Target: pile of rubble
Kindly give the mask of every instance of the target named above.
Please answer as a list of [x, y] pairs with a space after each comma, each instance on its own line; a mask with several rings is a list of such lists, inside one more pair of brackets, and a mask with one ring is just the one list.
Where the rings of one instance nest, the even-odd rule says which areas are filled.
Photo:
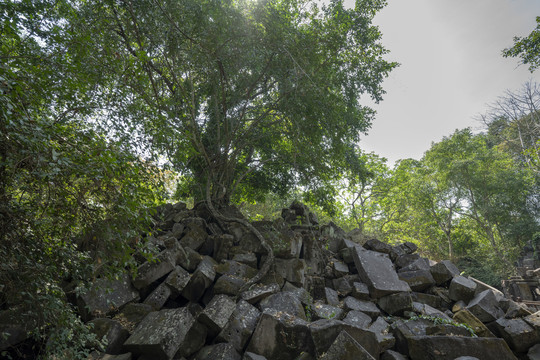
[[[94, 325], [94, 331], [107, 339], [106, 349], [92, 355], [93, 359], [115, 360], [184, 359], [202, 360], [379, 359], [540, 359], [540, 312], [533, 313], [486, 285], [460, 275], [459, 271], [450, 261], [432, 262], [416, 254], [416, 246], [410, 242], [392, 246], [373, 239], [362, 244], [333, 224], [319, 225], [316, 216], [299, 202], [282, 211], [282, 217], [272, 222], [261, 221], [252, 223], [272, 246], [276, 257], [273, 268], [260, 282], [241, 292], [243, 285], [257, 273], [266, 256], [256, 237], [238, 223], [220, 223], [213, 218], [203, 202], [190, 210], [180, 203], [161, 208], [159, 212], [162, 232], [149, 240], [161, 251], [155, 260], [141, 263], [136, 276], [131, 279], [127, 274], [116, 280], [98, 279], [91, 290], [80, 297], [80, 309], [85, 319]], [[221, 211], [228, 217], [242, 217], [239, 211], [232, 207]]]
[[525, 303], [534, 308], [540, 309], [540, 243], [534, 245], [527, 245], [523, 250], [521, 255], [516, 263], [516, 271], [517, 275], [513, 276], [509, 279], [502, 282], [503, 289], [506, 296], [516, 301]]

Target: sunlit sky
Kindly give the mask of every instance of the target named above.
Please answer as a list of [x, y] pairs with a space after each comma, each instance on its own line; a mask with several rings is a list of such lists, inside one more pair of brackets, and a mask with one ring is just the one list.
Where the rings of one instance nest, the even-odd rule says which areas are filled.
[[[529, 79], [540, 81], [540, 69], [532, 74], [514, 58], [502, 58], [501, 51], [512, 45], [514, 36], [526, 36], [536, 27], [535, 17], [540, 15], [540, 0], [388, 0], [388, 5], [376, 16], [375, 21], [383, 34], [382, 44], [391, 52], [386, 59], [399, 62], [401, 66], [394, 70], [383, 84], [387, 93], [381, 103], [375, 106], [377, 116], [368, 135], [362, 138], [361, 148], [388, 158], [390, 166], [398, 159], [409, 158], [420, 159], [430, 145], [453, 133], [455, 129], [469, 127], [479, 130], [481, 125], [477, 118], [479, 114], [486, 112], [489, 104], [493, 102], [507, 90], [517, 90]], [[345, 0], [351, 5], [354, 0]]]

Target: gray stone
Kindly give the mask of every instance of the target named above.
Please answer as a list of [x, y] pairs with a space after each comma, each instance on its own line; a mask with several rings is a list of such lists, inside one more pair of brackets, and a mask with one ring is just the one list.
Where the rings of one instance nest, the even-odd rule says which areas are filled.
[[335, 277], [341, 277], [349, 274], [349, 268], [347, 264], [336, 259], [333, 259], [331, 263], [332, 263], [332, 267], [333, 271]]
[[394, 336], [395, 336], [396, 342], [395, 350], [399, 351], [400, 353], [407, 354], [409, 353], [408, 343], [407, 339], [411, 337], [418, 336], [426, 335], [426, 329], [433, 324], [431, 321], [424, 319], [418, 319], [416, 320], [406, 320], [408, 321], [399, 320], [391, 324], [390, 329]]
[[370, 239], [365, 242], [364, 247], [364, 248], [381, 253], [388, 254], [390, 254], [393, 250], [392, 246], [386, 243], [380, 241], [376, 239]]
[[233, 245], [234, 236], [229, 234], [224, 234], [222, 235], [213, 235], [212, 237], [214, 245], [213, 253], [213, 257], [218, 263], [224, 260], [228, 259], [230, 251]]
[[241, 360], [241, 356], [234, 348], [231, 344], [227, 343], [220, 343], [218, 344], [206, 346], [197, 353], [196, 360]]
[[87, 324], [91, 324], [91, 331], [96, 335], [98, 339], [106, 339], [106, 345], [104, 349], [102, 349], [105, 353], [110, 354], [116, 355], [121, 353], [122, 346], [125, 341], [129, 336], [129, 332], [122, 327], [119, 322], [111, 319], [105, 318], [99, 318], [91, 321]]
[[390, 315], [402, 315], [405, 311], [409, 311], [413, 310], [412, 305], [413, 301], [410, 293], [406, 292], [402, 292], [400, 293], [392, 294], [379, 298], [377, 302], [378, 306], [385, 312]]
[[423, 291], [432, 286], [435, 285], [435, 281], [432, 276], [430, 271], [421, 269], [419, 270], [405, 271], [401, 271], [398, 273], [399, 279], [404, 281], [408, 283], [410, 287], [413, 291]]
[[197, 268], [184, 288], [182, 292], [182, 296], [187, 299], [194, 302], [198, 301], [202, 296], [208, 287], [213, 283], [216, 273], [214, 267], [216, 264], [212, 258], [205, 256], [198, 266]]
[[346, 310], [352, 310], [364, 312], [368, 315], [373, 319], [379, 316], [380, 312], [379, 308], [372, 302], [360, 300], [349, 296], [344, 299], [343, 303]]
[[242, 352], [249, 339], [254, 331], [261, 313], [258, 309], [244, 300], [240, 300], [236, 305], [236, 307], [229, 320], [229, 321], [217, 337], [216, 340], [220, 342], [227, 342], [233, 345], [237, 351]]
[[371, 324], [372, 320], [371, 316], [368, 315], [360, 311], [359, 311], [352, 310], [348, 312], [346, 316], [343, 320], [343, 322], [365, 329], [367, 329], [370, 324]]
[[540, 360], [540, 344], [538, 344], [533, 346], [528, 350], [527, 355], [527, 359], [530, 360]]
[[344, 312], [341, 308], [325, 304], [317, 301], [311, 306], [307, 308], [311, 308], [312, 315], [314, 320], [325, 319], [341, 319]]
[[269, 296], [260, 302], [260, 307], [263, 312], [267, 309], [273, 309], [277, 311], [286, 313], [304, 320], [306, 320], [306, 316], [301, 301], [293, 293], [289, 292], [280, 292]]
[[147, 261], [138, 268], [137, 275], [133, 281], [133, 285], [138, 289], [142, 289], [147, 287], [155, 281], [166, 275], [175, 269], [176, 259], [175, 253], [169, 250], [166, 250], [157, 255], [155, 261]]
[[449, 298], [454, 301], [462, 300], [466, 302], [470, 301], [474, 297], [475, 291], [477, 286], [475, 282], [463, 276], [459, 275], [453, 278], [450, 284], [449, 289]]
[[177, 257], [177, 264], [181, 266], [185, 269], [189, 271], [195, 271], [198, 266], [202, 260], [203, 258], [199, 253], [194, 250], [190, 248], [185, 248], [184, 250], [186, 254], [186, 259], [181, 259], [181, 262]]
[[167, 360], [171, 359], [182, 345], [188, 332], [193, 325], [195, 320], [186, 308], [181, 308], [177, 309], [168, 309], [150, 313], [144, 318], [124, 344], [124, 349], [137, 355], [147, 355], [159, 360]]
[[403, 268], [411, 264], [417, 260], [421, 258], [419, 254], [406, 254], [400, 256], [396, 258], [395, 263], [396, 267], [399, 269]]
[[488, 326], [489, 329], [499, 337], [502, 337], [515, 352], [522, 353], [526, 352], [532, 346], [540, 343], [540, 333], [528, 324], [522, 319], [510, 319], [500, 318]]
[[275, 271], [279, 274], [285, 279], [291, 283], [297, 286], [305, 286], [305, 281], [306, 265], [303, 259], [282, 259], [276, 258], [274, 262], [275, 266]]
[[441, 299], [439, 296], [423, 293], [414, 292], [412, 295], [413, 300], [424, 304], [429, 305], [434, 308], [441, 309]]
[[466, 328], [449, 324], [439, 324], [437, 325], [433, 325], [426, 328], [426, 335], [435, 335], [456, 336], [460, 336], [471, 337], [471, 334]]
[[266, 357], [249, 352], [245, 352], [243, 357], [242, 360], [267, 360]]
[[383, 317], [378, 317], [368, 328], [370, 331], [381, 334], [387, 334], [388, 332], [389, 325]]
[[391, 350], [386, 350], [386, 351], [382, 353], [380, 360], [406, 360], [409, 358], [408, 357], [398, 352]]
[[86, 293], [82, 294], [78, 300], [79, 308], [84, 319], [88, 319], [92, 317], [101, 317], [111, 313], [121, 308], [131, 302], [139, 301], [139, 293], [132, 285], [128, 274], [123, 274], [120, 278], [111, 280], [107, 279], [98, 279]]
[[280, 312], [273, 309], [267, 309], [262, 314], [259, 320], [250, 342], [246, 350], [273, 360], [287, 360], [294, 359], [303, 352], [314, 354], [315, 345], [314, 345], [310, 330], [306, 321], [288, 314], [284, 312]]
[[517, 360], [503, 339], [495, 338], [477, 338], [453, 336], [414, 336], [408, 338], [409, 356], [414, 360], [431, 360], [435, 359], [448, 360], [453, 360], [461, 356], [472, 356], [480, 359]]
[[342, 331], [336, 338], [332, 345], [330, 347], [320, 358], [320, 360], [374, 360], [376, 359], [372, 356], [356, 341], [345, 331]]
[[368, 286], [364, 283], [360, 282], [353, 282], [352, 289], [352, 296], [358, 299], [363, 300], [368, 300], [370, 299]]
[[453, 319], [455, 322], [466, 324], [471, 327], [477, 336], [482, 337], [495, 337], [491, 331], [477, 318], [467, 309], [463, 309], [454, 314]]
[[255, 254], [253, 253], [244, 253], [240, 254], [235, 254], [232, 260], [242, 263], [243, 263], [251, 267], [256, 269], [257, 267], [257, 258]]
[[88, 360], [132, 360], [133, 358], [131, 353], [127, 353], [119, 355], [114, 355], [103, 353], [93, 352], [89, 354]]
[[428, 259], [420, 257], [411, 263], [404, 267], [400, 268], [398, 272], [406, 272], [410, 271], [423, 270], [430, 271], [430, 267], [431, 267]]
[[391, 261], [386, 254], [376, 252], [367, 250], [361, 250], [361, 248], [356, 247], [353, 252], [353, 256], [357, 270], [363, 282], [367, 284], [370, 291], [370, 295], [374, 298], [379, 298], [394, 293], [411, 291], [409, 285], [405, 282], [399, 279], [397, 274], [394, 269]]
[[485, 290], [475, 296], [469, 303], [467, 307], [468, 310], [475, 315], [478, 319], [484, 323], [492, 322], [493, 321], [504, 316], [504, 312], [498, 307], [498, 302], [495, 296], [491, 290]]
[[130, 331], [133, 331], [138, 324], [151, 312], [155, 310], [149, 305], [138, 303], [130, 303], [125, 306], [120, 313], [116, 315], [114, 319], [117, 319], [124, 327]]
[[253, 277], [257, 274], [257, 270], [243, 263], [236, 261], [232, 260], [228, 260], [221, 263], [215, 267], [216, 273], [220, 275], [230, 275], [235, 276], [241, 278], [249, 279]]
[[430, 269], [431, 273], [437, 285], [442, 285], [449, 281], [455, 276], [459, 275], [460, 273], [459, 269], [449, 260], [443, 260], [434, 265]]
[[[527, 306], [524, 304], [517, 303], [511, 300], [510, 300], [507, 305], [507, 309], [505, 313], [505, 318], [511, 319], [512, 318], [521, 318], [526, 317], [532, 314], [529, 310]], [[499, 302], [499, 306], [501, 304], [500, 300]]]
[[280, 289], [279, 285], [275, 284], [269, 285], [254, 285], [251, 289], [246, 291], [241, 294], [241, 298], [251, 304], [255, 304], [263, 300], [269, 296], [278, 292]]
[[333, 285], [333, 289], [337, 291], [339, 295], [343, 297], [347, 296], [351, 294], [353, 289], [351, 285], [346, 277], [340, 277], [342, 278], [333, 279], [332, 281]]
[[209, 304], [206, 307], [199, 315], [198, 320], [207, 327], [209, 336], [213, 337], [223, 330], [223, 329], [228, 322], [232, 314], [236, 308], [236, 303], [233, 298], [222, 294], [213, 297]]
[[451, 320], [451, 318], [447, 315], [441, 311], [430, 306], [429, 305], [416, 302], [413, 302], [413, 311], [422, 315], [423, 315], [440, 318], [447, 320]]
[[[198, 351], [205, 345], [207, 336], [207, 328], [202, 324], [198, 321], [195, 321], [185, 336], [183, 344], [177, 352], [174, 358], [182, 357], [189, 358]], [[189, 311], [193, 314], [195, 312]]]
[[146, 297], [143, 303], [152, 306], [154, 311], [160, 310], [169, 298], [171, 294], [171, 288], [162, 282], [155, 290]]
[[180, 240], [180, 243], [183, 247], [192, 249], [196, 251], [200, 249], [207, 239], [208, 238], [208, 234], [206, 230], [206, 223], [204, 219], [198, 218], [188, 218], [183, 220], [183, 222], [187, 228], [184, 235]]
[[219, 277], [215, 283], [213, 288], [214, 294], [223, 294], [231, 296], [236, 296], [239, 292], [243, 285], [244, 286], [246, 282], [244, 278], [242, 278], [232, 275], [224, 275]]
[[540, 311], [539, 311], [525, 317], [524, 319], [527, 323], [535, 328], [539, 333], [540, 331]]
[[189, 281], [191, 276], [189, 273], [180, 266], [177, 266], [174, 271], [171, 272], [167, 277], [164, 282], [171, 290], [173, 296], [178, 297], [182, 292], [185, 287]]
[[325, 299], [327, 303], [328, 304], [334, 306], [340, 305], [339, 304], [339, 297], [337, 291], [336, 291], [333, 289], [327, 287], [324, 289], [325, 295]]

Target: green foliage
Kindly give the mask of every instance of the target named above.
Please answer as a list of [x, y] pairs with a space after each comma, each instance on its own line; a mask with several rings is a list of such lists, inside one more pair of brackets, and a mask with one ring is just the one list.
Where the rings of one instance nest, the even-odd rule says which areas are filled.
[[427, 320], [432, 322], [436, 325], [450, 325], [463, 328], [467, 330], [468, 330], [471, 335], [471, 337], [477, 337], [477, 336], [473, 329], [467, 324], [455, 322], [455, 321], [447, 319], [434, 316], [422, 315], [416, 315], [418, 316], [414, 316], [410, 317], [407, 321], [413, 321], [423, 319], [423, 320]]
[[536, 70], [540, 64], [540, 17], [536, 17], [537, 27], [526, 37], [514, 37], [514, 46], [503, 51], [503, 57], [520, 57], [523, 64], [529, 65], [529, 70], [532, 72]]
[[[459, 260], [456, 264], [461, 271], [466, 275], [471, 276], [489, 285], [502, 290], [500, 282], [506, 278], [499, 274], [504, 273], [501, 268], [502, 266], [500, 259], [494, 256], [489, 256], [489, 253], [487, 254], [479, 252], [471, 252], [469, 256], [465, 256], [459, 259]], [[499, 271], [494, 271], [495, 268]]]

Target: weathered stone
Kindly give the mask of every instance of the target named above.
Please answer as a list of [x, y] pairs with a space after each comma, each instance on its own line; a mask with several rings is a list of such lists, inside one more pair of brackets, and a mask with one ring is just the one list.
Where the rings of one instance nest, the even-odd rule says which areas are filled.
[[540, 360], [540, 344], [538, 344], [533, 346], [528, 350], [527, 355], [527, 360]]
[[236, 261], [232, 260], [228, 260], [223, 262], [216, 266], [215, 265], [215, 270], [217, 274], [222, 275], [232, 275], [237, 277], [244, 278], [248, 279], [253, 277], [257, 274], [257, 270], [243, 263]]
[[182, 221], [187, 228], [184, 235], [180, 240], [180, 243], [183, 247], [192, 249], [196, 251], [200, 249], [205, 242], [208, 236], [206, 229], [206, 222], [201, 218], [187, 218]]
[[463, 309], [454, 314], [453, 319], [455, 322], [466, 324], [471, 327], [477, 336], [482, 337], [495, 337], [491, 331], [477, 318], [469, 311], [467, 309]]
[[244, 300], [240, 300], [236, 305], [235, 309], [226, 325], [216, 338], [217, 341], [227, 342], [233, 345], [233, 346], [237, 351], [242, 352], [249, 339], [254, 331], [261, 313], [258, 309]]
[[346, 316], [343, 320], [343, 322], [362, 328], [367, 329], [370, 324], [371, 324], [372, 320], [371, 316], [368, 315], [360, 311], [359, 311], [352, 310], [348, 312]]
[[429, 271], [431, 266], [430, 265], [429, 260], [426, 258], [420, 257], [412, 262], [406, 266], [400, 268], [398, 272], [406, 272], [420, 270], [424, 270]]
[[461, 336], [470, 337], [471, 334], [466, 328], [449, 324], [439, 324], [437, 325], [429, 326], [426, 330], [426, 335], [432, 335], [437, 336], [435, 335], [457, 336]]
[[467, 306], [467, 304], [462, 300], [458, 300], [452, 307], [452, 312], [455, 313], [466, 308]]
[[491, 290], [485, 290], [480, 293], [473, 298], [469, 303], [467, 307], [468, 310], [475, 315], [478, 319], [484, 323], [488, 323], [504, 316], [504, 312], [498, 307], [498, 303], [496, 298]]
[[393, 251], [392, 246], [386, 243], [380, 241], [376, 239], [370, 239], [365, 242], [364, 247], [365, 248], [369, 250], [375, 251], [380, 253], [389, 254]]
[[311, 275], [320, 275], [327, 264], [324, 254], [325, 249], [322, 248], [319, 238], [310, 233], [303, 235], [302, 239], [303, 243], [303, 257], [306, 263], [307, 268], [306, 270], [306, 274]]
[[162, 282], [155, 290], [146, 297], [143, 303], [151, 306], [155, 311], [160, 310], [169, 298], [171, 294], [171, 288]]
[[227, 343], [218, 343], [220, 344], [211, 345], [207, 346], [200, 350], [197, 354], [196, 360], [241, 360], [241, 356], [234, 348], [231, 344]]
[[91, 331], [96, 335], [98, 339], [106, 339], [106, 345], [104, 349], [102, 349], [105, 353], [110, 354], [116, 355], [121, 353], [122, 346], [125, 341], [129, 336], [129, 332], [121, 326], [119, 322], [111, 319], [105, 318], [99, 318], [91, 321], [87, 324], [91, 324]]
[[273, 309], [267, 309], [262, 313], [256, 328], [249, 344], [246, 350], [273, 360], [287, 360], [294, 359], [303, 352], [314, 354], [315, 348], [309, 327], [306, 321], [284, 312], [280, 312]]
[[539, 333], [540, 331], [540, 311], [539, 311], [525, 317], [524, 319], [527, 323], [535, 328]]
[[336, 259], [333, 259], [331, 263], [332, 264], [332, 268], [334, 275], [336, 278], [344, 276], [349, 274], [349, 268], [347, 264]]
[[182, 296], [187, 299], [195, 302], [199, 300], [209, 286], [213, 283], [216, 273], [214, 267], [216, 264], [212, 258], [205, 256], [198, 266], [197, 268], [184, 288], [182, 292]]
[[86, 360], [132, 360], [133, 358], [131, 353], [127, 353], [119, 355], [115, 355], [107, 354], [103, 353], [94, 352], [90, 353], [88, 359]]
[[213, 288], [214, 294], [223, 294], [231, 296], [236, 296], [239, 292], [242, 287], [246, 283], [245, 279], [232, 275], [224, 275], [219, 277], [215, 283]]
[[411, 295], [414, 301], [416, 301], [424, 304], [429, 305], [432, 307], [439, 309], [441, 308], [441, 299], [439, 296], [423, 293], [414, 292]]
[[380, 360], [406, 360], [409, 358], [408, 357], [398, 352], [391, 350], [386, 350], [381, 356]]
[[175, 269], [176, 259], [176, 255], [171, 250], [166, 250], [157, 255], [156, 261], [147, 261], [138, 268], [137, 275], [133, 281], [133, 285], [138, 289], [142, 289], [147, 287], [155, 281], [166, 275]]
[[255, 304], [261, 301], [271, 295], [277, 293], [280, 289], [279, 285], [275, 284], [270, 285], [256, 285], [251, 289], [246, 291], [241, 294], [241, 298], [251, 304]]
[[377, 358], [380, 352], [380, 348], [376, 334], [370, 331], [339, 320], [329, 319], [322, 319], [309, 324], [309, 326], [316, 351], [316, 355], [320, 355], [327, 351], [339, 334], [344, 330], [363, 347], [368, 353]]
[[334, 290], [334, 289], [326, 287], [324, 290], [325, 294], [325, 301], [330, 305], [335, 306], [339, 305], [339, 297], [337, 291]]
[[379, 308], [372, 302], [360, 300], [349, 296], [344, 299], [343, 303], [346, 310], [352, 310], [364, 312], [368, 315], [373, 319], [379, 316], [380, 312]]
[[520, 353], [528, 352], [526, 351], [534, 345], [540, 343], [540, 333], [528, 324], [522, 319], [509, 319], [501, 318], [488, 325], [489, 329], [498, 336], [503, 338], [508, 344], [513, 351]]
[[366, 242], [368, 239], [360, 229], [356, 228], [347, 233], [347, 238], [351, 240], [346, 240], [348, 241], [359, 246], [363, 246]]
[[164, 282], [171, 290], [173, 296], [176, 297], [180, 295], [190, 279], [190, 274], [180, 266], [177, 266], [174, 271], [171, 272], [167, 277]]
[[[205, 345], [207, 336], [207, 328], [202, 324], [198, 321], [195, 321], [188, 331], [185, 337], [182, 345], [176, 354], [174, 358], [183, 357], [187, 358], [194, 354], [198, 351]], [[195, 317], [196, 312], [191, 309], [190, 313]]]
[[292, 293], [300, 300], [302, 304], [307, 306], [312, 304], [313, 302], [313, 298], [311, 295], [305, 288], [301, 287], [296, 287], [287, 281], [281, 290], [285, 292], [290, 292]]
[[367, 284], [370, 291], [370, 295], [375, 298], [379, 298], [394, 293], [411, 291], [409, 285], [405, 282], [399, 279], [388, 256], [384, 254], [367, 250], [362, 250], [358, 247], [353, 250], [353, 257], [359, 274], [363, 282]]
[[412, 306], [414, 311], [417, 313], [428, 316], [440, 318], [448, 320], [452, 319], [447, 315], [439, 310], [432, 307], [426, 304], [419, 303], [413, 301]]
[[213, 251], [213, 257], [218, 263], [224, 260], [228, 259], [230, 250], [233, 246], [234, 236], [229, 234], [224, 234], [222, 235], [213, 235], [212, 237], [214, 246]]
[[388, 333], [388, 329], [390, 325], [388, 324], [382, 316], [379, 316], [367, 329], [373, 332], [381, 334], [385, 334]]
[[229, 319], [236, 308], [236, 303], [233, 298], [222, 294], [213, 297], [209, 304], [206, 307], [199, 315], [198, 320], [207, 327], [209, 336], [213, 337], [223, 330]]
[[184, 250], [185, 254], [185, 260], [183, 256], [179, 258], [177, 256], [177, 261], [176, 263], [185, 269], [191, 272], [195, 270], [198, 266], [202, 260], [203, 258], [199, 253], [194, 250], [190, 248], [181, 248]]
[[285, 279], [291, 283], [297, 286], [305, 286], [305, 279], [306, 265], [303, 259], [282, 259], [276, 258], [274, 263], [275, 265], [275, 271], [279, 274]]
[[352, 296], [358, 299], [363, 300], [369, 300], [370, 296], [369, 295], [369, 291], [368, 287], [365, 283], [359, 282], [353, 282], [352, 289]]
[[334, 253], [338, 253], [342, 248], [342, 243], [341, 239], [345, 237], [346, 235], [345, 231], [336, 225], [332, 221], [326, 225], [321, 226], [321, 234], [324, 238], [326, 244], [329, 250]]
[[498, 338], [480, 338], [452, 336], [414, 336], [407, 339], [409, 350], [409, 356], [414, 360], [431, 360], [435, 359], [448, 360], [453, 360], [461, 356], [472, 356], [481, 359], [516, 360], [516, 358], [503, 340]]
[[411, 271], [400, 271], [398, 274], [399, 279], [404, 281], [408, 283], [410, 287], [413, 291], [422, 291], [434, 285], [435, 281], [432, 276], [430, 270], [413, 270]]
[[351, 285], [346, 277], [340, 277], [342, 278], [334, 279], [332, 281], [333, 285], [333, 289], [337, 291], [339, 295], [343, 297], [347, 296], [351, 294], [353, 289]]
[[324, 319], [341, 319], [344, 312], [341, 308], [329, 305], [320, 302], [316, 302], [311, 306], [307, 308], [311, 310], [313, 319], [315, 320]]
[[429, 294], [432, 294], [440, 298], [441, 305], [440, 308], [444, 309], [448, 309], [452, 307], [453, 301], [449, 296], [449, 290], [445, 288], [439, 287], [434, 287], [429, 289], [428, 290]]
[[406, 254], [400, 256], [396, 258], [395, 263], [396, 267], [399, 269], [403, 268], [411, 264], [417, 260], [421, 258], [419, 254]]
[[149, 305], [138, 303], [130, 303], [125, 306], [120, 313], [115, 316], [114, 319], [119, 321], [122, 325], [125, 328], [129, 331], [132, 332], [135, 328], [150, 312], [154, 311], [152, 307]]
[[320, 358], [320, 360], [374, 360], [376, 359], [372, 356], [356, 341], [345, 331], [342, 331], [336, 338], [330, 347]]
[[82, 294], [78, 300], [79, 308], [84, 319], [88, 319], [92, 317], [99, 317], [104, 316], [121, 308], [127, 304], [139, 300], [139, 293], [132, 285], [128, 274], [124, 274], [118, 279], [111, 280], [107, 279], [98, 279], [86, 293]]
[[273, 309], [280, 312], [284, 312], [301, 319], [306, 320], [306, 316], [301, 302], [297, 296], [290, 292], [280, 292], [269, 296], [260, 302], [260, 307], [263, 312], [267, 309]]
[[267, 358], [263, 356], [259, 355], [249, 352], [245, 352], [243, 357], [242, 360], [267, 360]]
[[408, 355], [409, 351], [407, 339], [411, 337], [417, 336], [421, 336], [426, 334], [426, 328], [432, 325], [431, 321], [424, 319], [418, 319], [416, 320], [409, 320], [407, 321], [399, 320], [391, 324], [390, 329], [395, 337], [396, 343], [395, 349], [401, 353]]
[[171, 359], [182, 345], [189, 330], [196, 321], [186, 308], [180, 308], [178, 309], [168, 309], [150, 313], [144, 318], [124, 344], [125, 349], [137, 355], [146, 355], [153, 356], [154, 359], [162, 359], [167, 360]]
[[[527, 306], [524, 304], [517, 303], [513, 301], [510, 300], [508, 303], [508, 307], [505, 313], [505, 318], [509, 319], [516, 318], [522, 318], [528, 316], [532, 314], [529, 310]], [[499, 306], [501, 302], [499, 300]]]
[[410, 311], [413, 309], [412, 306], [413, 301], [410, 293], [405, 292], [398, 293], [389, 295], [379, 298], [377, 302], [379, 307], [388, 314], [393, 315], [402, 315], [404, 311]]
[[234, 255], [232, 260], [242, 263], [243, 263], [255, 269], [257, 268], [257, 258], [255, 254], [253, 253], [241, 253], [243, 254], [238, 254]]
[[430, 269], [431, 273], [437, 285], [441, 285], [451, 280], [455, 276], [459, 275], [460, 273], [459, 269], [449, 260], [443, 260], [434, 265]]
[[470, 301], [474, 297], [475, 291], [477, 286], [475, 282], [463, 276], [459, 275], [453, 278], [450, 284], [449, 289], [449, 298], [455, 301], [462, 300], [466, 302]]

